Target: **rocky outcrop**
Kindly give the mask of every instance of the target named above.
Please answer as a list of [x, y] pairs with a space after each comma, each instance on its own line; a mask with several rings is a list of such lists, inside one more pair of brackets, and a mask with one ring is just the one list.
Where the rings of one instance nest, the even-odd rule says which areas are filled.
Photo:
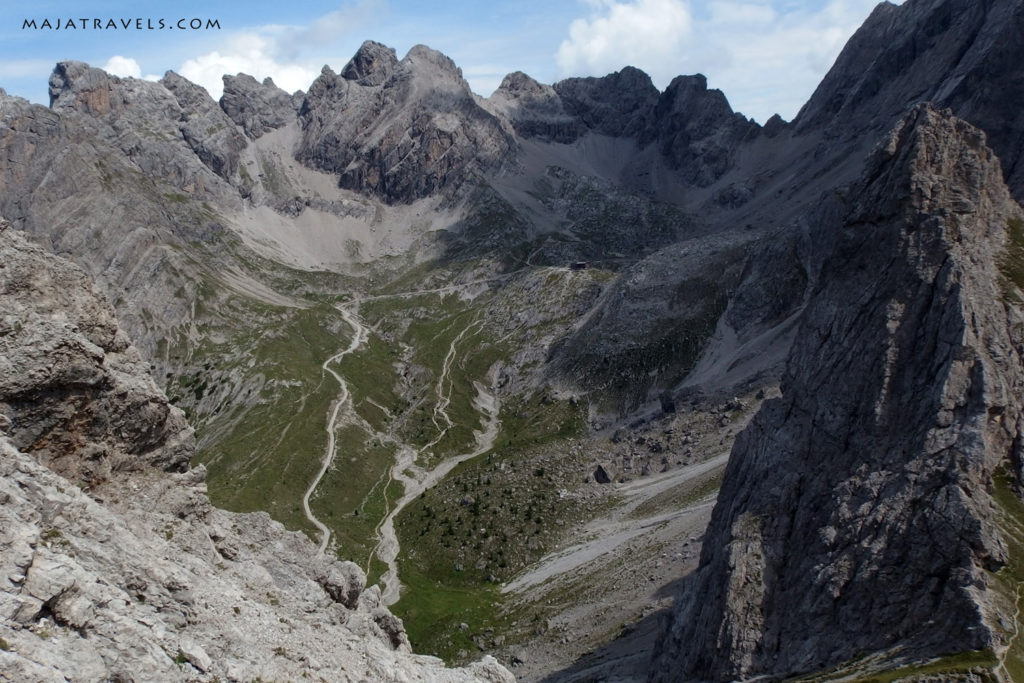
[[912, 104], [928, 100], [953, 109], [956, 115], [985, 130], [991, 146], [1001, 160], [1008, 184], [1019, 202], [1024, 196], [1024, 164], [1020, 163], [1024, 148], [1024, 110], [1021, 106], [1018, 49], [1024, 25], [1024, 5], [1018, 0], [998, 0], [980, 3], [969, 0], [909, 0], [900, 6], [882, 2], [847, 44], [834, 65], [793, 123], [801, 133], [823, 127], [832, 138], [862, 136], [868, 129], [885, 130]]
[[673, 388], [694, 368], [712, 335], [743, 269], [746, 243], [752, 238], [748, 235], [734, 232], [682, 241], [628, 269], [606, 292], [594, 309], [568, 337], [551, 349], [547, 370], [552, 381], [578, 391], [592, 393], [601, 409], [610, 413], [628, 414], [666, 390]]
[[245, 138], [237, 132], [233, 121], [215, 103], [204, 88], [189, 81], [169, 70], [159, 82], [173, 94], [181, 109], [179, 124], [182, 136], [203, 163], [225, 180], [230, 181], [237, 175], [240, 155], [247, 145]]
[[[89, 130], [105, 144], [121, 150], [147, 178], [167, 180], [189, 194], [205, 198], [221, 195], [222, 184], [212, 168], [212, 156], [207, 154], [206, 163], [200, 160], [183, 132], [182, 119], [186, 123], [194, 116], [199, 123], [204, 117], [201, 111], [183, 111], [178, 97], [187, 102], [201, 102], [203, 98], [172, 76], [168, 81], [176, 87], [177, 95], [162, 84], [133, 78], [118, 78], [81, 62], [67, 61], [56, 65], [49, 82], [51, 109], [67, 117], [68, 123], [84, 132]], [[221, 139], [229, 147], [216, 155], [227, 160], [233, 153], [237, 164], [238, 141], [231, 140], [232, 130], [217, 123], [219, 136], [211, 134], [208, 144], [215, 145]]]
[[255, 140], [268, 132], [282, 127], [295, 119], [301, 99], [290, 95], [280, 88], [268, 77], [261, 83], [251, 76], [244, 74], [233, 76], [227, 75], [223, 77], [224, 88], [220, 103], [220, 107], [231, 120], [242, 128], [249, 138]]
[[693, 76], [677, 76], [660, 96], [651, 116], [652, 123], [640, 138], [640, 142], [657, 141], [670, 166], [679, 171], [686, 183], [700, 187], [708, 186], [725, 174], [734, 164], [736, 152], [744, 140], [757, 135], [761, 127], [740, 114], [734, 113], [721, 90], [708, 90], [705, 76], [698, 74]]
[[511, 683], [513, 677], [490, 657], [461, 670], [445, 669], [439, 659], [410, 655], [401, 622], [381, 606], [378, 589], [365, 590], [365, 576], [357, 566], [321, 556], [305, 536], [286, 531], [263, 513], [236, 515], [212, 508], [206, 496], [203, 468], [186, 469], [195, 444], [180, 412], [169, 405], [115, 321], [111, 308], [79, 269], [45, 252], [3, 223], [0, 229], [0, 294], [5, 304], [0, 322], [0, 548], [0, 669], [4, 678], [18, 681], [85, 680], [147, 680], [190, 681], [322, 678], [342, 681], [387, 680], [488, 681]]
[[490, 105], [507, 117], [519, 136], [569, 144], [589, 132], [615, 137], [635, 139], [639, 147], [657, 144], [658, 151], [685, 184], [702, 187], [712, 184], [733, 167], [737, 150], [745, 140], [756, 136], [760, 130], [759, 125], [732, 111], [722, 91], [708, 89], [706, 78], [701, 74], [676, 77], [664, 92], [659, 93], [647, 75], [639, 69], [629, 67], [601, 78], [570, 78], [546, 87], [521, 72], [509, 74], [489, 100]]
[[120, 312], [120, 319], [149, 362], [161, 362], [157, 347], [168, 340], [169, 331], [190, 317], [195, 293], [203, 274], [185, 254], [187, 244], [200, 247], [219, 241], [223, 255], [231, 239], [221, 215], [240, 205], [239, 191], [222, 176], [238, 177], [234, 171], [246, 140], [203, 91], [171, 73], [160, 83], [116, 78], [80, 63], [68, 62], [57, 65], [52, 80], [53, 109], [0, 93], [0, 213], [50, 249], [71, 256], [96, 279]]
[[513, 147], [513, 138], [495, 117], [478, 105], [460, 71], [449, 58], [424, 46], [415, 46], [401, 61], [395, 62], [393, 51], [376, 43], [366, 42], [339, 75], [326, 66], [311, 87], [299, 113], [303, 136], [296, 157], [308, 165], [337, 174], [342, 187], [373, 195], [391, 203], [405, 203], [437, 193], [454, 193], [471, 178], [498, 167]]
[[618, 137], [638, 137], [652, 125], [652, 114], [659, 97], [659, 92], [646, 73], [633, 67], [628, 67], [604, 77], [570, 78], [557, 83], [553, 86], [567, 112], [579, 118], [586, 127], [598, 133]]
[[845, 220], [819, 229], [838, 232], [836, 247], [811, 298], [789, 356], [780, 398], [768, 401], [736, 442], [703, 547], [700, 567], [681, 596], [652, 680], [776, 678], [819, 670], [885, 652], [893, 663], [987, 648], [1001, 651], [1014, 616], [1012, 602], [999, 597], [994, 574], [1008, 561], [991, 487], [997, 467], [1017, 468], [1024, 412], [1019, 316], [1010, 294], [1015, 286], [994, 265], [1004, 261], [1012, 226], [1024, 217], [1002, 182], [999, 163], [979, 129], [922, 105], [908, 114], [870, 160], [862, 180], [849, 192]]
[[541, 84], [522, 72], [515, 72], [505, 77], [499, 87], [489, 98], [489, 103], [508, 118], [517, 134], [526, 138], [536, 138], [561, 143], [573, 142], [586, 132], [587, 128], [581, 120], [567, 111], [561, 99], [552, 86]]
[[60, 475], [82, 486], [96, 486], [110, 480], [115, 472], [138, 470], [147, 466], [179, 471], [186, 469], [196, 444], [181, 412], [170, 405], [148, 374], [148, 367], [119, 328], [110, 309], [83, 271], [70, 265], [55, 270], [49, 264], [54, 258], [13, 231], [5, 231], [0, 249], [0, 295], [5, 303], [0, 324], [0, 409], [10, 443]]
[[363, 86], [377, 86], [381, 85], [390, 78], [399, 62], [394, 49], [373, 41], [365, 41], [357, 52], [342, 70], [341, 77], [347, 80], [354, 81]]

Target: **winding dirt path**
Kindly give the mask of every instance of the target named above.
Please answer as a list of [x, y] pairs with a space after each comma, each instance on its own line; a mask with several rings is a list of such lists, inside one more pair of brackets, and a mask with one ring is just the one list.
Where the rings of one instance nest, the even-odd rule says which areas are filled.
[[[318, 552], [323, 555], [329, 542], [331, 533], [328, 527], [312, 514], [309, 504], [310, 498], [333, 462], [336, 454], [336, 428], [339, 414], [342, 408], [350, 402], [350, 393], [346, 382], [330, 365], [356, 350], [366, 342], [369, 333], [367, 328], [360, 322], [355, 313], [347, 308], [339, 306], [338, 309], [342, 317], [353, 329], [353, 336], [347, 348], [324, 361], [322, 365], [323, 371], [330, 373], [339, 384], [339, 396], [333, 403], [327, 426], [328, 443], [318, 473], [305, 492], [302, 501], [304, 512], [307, 518], [322, 534]], [[358, 301], [354, 305], [358, 308]]]
[[[386, 480], [382, 479], [374, 488], [382, 483], [386, 487], [393, 480], [403, 485], [403, 494], [388, 511], [375, 530], [378, 541], [367, 561], [367, 573], [374, 556], [388, 566], [381, 578], [383, 604], [392, 605], [399, 599], [401, 586], [396, 560], [400, 547], [393, 521], [411, 501], [444, 478], [459, 464], [484, 453], [492, 448], [499, 430], [499, 402], [490, 388], [477, 381], [472, 382], [477, 394], [473, 401], [474, 409], [486, 418], [482, 430], [474, 430], [474, 446], [471, 451], [448, 459], [428, 471], [416, 465], [420, 456], [438, 444], [454, 425], [448, 413], [452, 389], [451, 370], [456, 361], [458, 346], [473, 329], [482, 323], [477, 320], [470, 323], [453, 339], [445, 356], [435, 389], [437, 401], [431, 418], [439, 433], [428, 443], [418, 450], [396, 439], [393, 434], [379, 432], [359, 419], [361, 426], [378, 437], [397, 446], [397, 454]], [[306, 517], [321, 533], [319, 553], [325, 553], [331, 538], [331, 530], [311, 512], [309, 501], [335, 459], [337, 452], [336, 430], [345, 407], [354, 414], [348, 383], [330, 365], [359, 349], [369, 339], [369, 330], [359, 319], [356, 312], [362, 301], [358, 299], [338, 309], [342, 317], [353, 329], [353, 336], [348, 347], [324, 361], [321, 368], [338, 382], [339, 393], [331, 408], [326, 428], [328, 440], [318, 473], [305, 492], [302, 503]], [[437, 289], [369, 297], [364, 300], [413, 296], [432, 293], [445, 294], [489, 280], [452, 286]], [[381, 410], [390, 415], [384, 407], [377, 405]]]
[[[477, 394], [474, 400], [474, 408], [486, 417], [483, 430], [474, 431], [475, 445], [472, 451], [447, 459], [429, 471], [415, 466], [418, 457], [441, 440], [453, 424], [446, 410], [450, 403], [451, 381], [449, 375], [455, 358], [457, 344], [479, 321], [473, 321], [452, 342], [443, 364], [437, 387], [438, 402], [435, 408], [435, 423], [439, 430], [439, 435], [418, 451], [406, 446], [401, 448], [390, 473], [391, 481], [398, 481], [403, 485], [404, 493], [378, 526], [376, 533], [378, 542], [370, 556], [370, 561], [375, 556], [388, 566], [381, 578], [382, 588], [382, 602], [386, 605], [393, 605], [400, 597], [401, 583], [396, 559], [400, 548], [393, 521], [408, 504], [424, 491], [434, 486], [460, 463], [478, 456], [491, 449], [498, 434], [500, 405], [498, 400], [489, 388], [476, 381], [472, 382]], [[439, 416], [446, 426], [442, 428], [437, 420]], [[448, 388], [445, 392], [446, 381]]]

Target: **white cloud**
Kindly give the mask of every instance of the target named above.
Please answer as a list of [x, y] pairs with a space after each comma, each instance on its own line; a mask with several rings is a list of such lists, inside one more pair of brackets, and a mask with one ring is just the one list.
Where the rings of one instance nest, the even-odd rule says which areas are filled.
[[219, 99], [223, 90], [222, 75], [245, 73], [259, 80], [270, 76], [278, 86], [289, 92], [307, 89], [319, 73], [319, 69], [308, 64], [280, 62], [275, 56], [278, 47], [272, 37], [253, 33], [241, 33], [228, 40], [221, 50], [213, 51], [186, 61], [180, 68], [179, 73], [187, 79], [204, 87], [214, 99]]
[[108, 73], [116, 76], [123, 77], [141, 78], [142, 76], [140, 64], [134, 59], [118, 55], [114, 55], [100, 68]]
[[585, 0], [591, 11], [590, 17], [574, 21], [556, 56], [563, 75], [602, 75], [630, 64], [648, 72], [657, 86], [664, 88], [674, 75], [701, 72], [709, 77], [709, 87], [723, 89], [734, 108], [763, 122], [776, 111], [788, 119], [794, 116], [833, 63], [846, 41], [868, 16], [878, 0], [831, 0], [825, 3], [808, 0], [712, 0], [700, 6], [698, 11], [682, 0]]
[[319, 74], [324, 61], [323, 52], [361, 28], [370, 20], [379, 17], [386, 7], [385, 0], [359, 0], [352, 4], [342, 4], [338, 8], [315, 19], [307, 26], [266, 25], [239, 32], [227, 37], [217, 49], [185, 61], [178, 70], [180, 75], [204, 87], [214, 99], [219, 99], [223, 90], [222, 75], [244, 73], [260, 80], [270, 76], [284, 91], [306, 90]]
[[590, 0], [591, 17], [574, 20], [569, 28], [569, 38], [561, 43], [556, 56], [558, 65], [564, 74], [596, 73], [603, 74], [629, 64], [643, 69], [663, 86], [671, 76], [682, 55], [681, 47], [691, 33], [693, 19], [688, 4], [680, 0], [636, 0], [632, 2], [616, 2], [612, 0]]
[[766, 24], [772, 22], [777, 16], [775, 11], [771, 4], [748, 2], [715, 1], [709, 3], [710, 21], [719, 24]]

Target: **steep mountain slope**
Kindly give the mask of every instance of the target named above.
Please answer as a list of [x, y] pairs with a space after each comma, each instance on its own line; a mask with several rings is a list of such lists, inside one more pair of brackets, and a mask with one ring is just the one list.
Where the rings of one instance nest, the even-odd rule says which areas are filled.
[[[733, 437], [777, 386], [812, 297], [828, 288], [850, 199], [842, 189], [862, 176], [868, 152], [917, 101], [937, 99], [987, 132], [1015, 191], [1020, 1], [911, 0], [875, 11], [793, 125], [774, 118], [761, 128], [738, 113], [699, 75], [680, 77], [661, 93], [639, 69], [545, 85], [516, 72], [487, 100], [472, 94], [452, 60], [420, 45], [400, 60], [391, 48], [368, 41], [338, 73], [327, 66], [309, 92], [289, 95], [270, 82], [228, 75], [220, 103], [172, 72], [155, 84], [113, 77], [79, 63], [60, 63], [52, 79], [52, 109], [0, 95], [0, 209], [38, 242], [73, 259], [95, 276], [169, 396], [192, 420], [213, 499], [236, 511], [262, 510], [363, 566], [371, 584], [386, 575], [418, 646], [463, 662], [481, 648], [521, 662], [524, 675], [541, 676], [602, 643], [670, 598], [664, 585], [689, 573]], [[948, 212], [968, 210], [953, 196]]]
[[979, 129], [922, 105], [908, 114], [870, 161], [862, 180], [850, 190], [842, 223], [822, 222], [821, 233], [837, 232], [838, 244], [803, 316], [782, 383], [782, 396], [766, 404], [736, 442], [704, 544], [700, 567], [684, 591], [652, 680], [707, 679], [724, 681], [763, 675], [778, 678], [817, 671], [869, 656], [885, 655], [884, 666], [981, 649], [1002, 657], [1015, 628], [1016, 568], [1009, 567], [1012, 539], [1002, 527], [1015, 522], [992, 494], [1000, 469], [1017, 478], [1022, 424], [1019, 283], [999, 272], [1024, 217], [1002, 182], [1000, 166]]
[[1024, 195], [1024, 167], [1020, 162], [1024, 127], [1019, 98], [1023, 81], [1016, 52], [1024, 33], [1024, 6], [1017, 0], [909, 0], [900, 6], [882, 2], [849, 42], [826, 77], [792, 124], [801, 131], [823, 126], [831, 138], [850, 138], [889, 127], [911, 104], [927, 100], [954, 110], [958, 116], [986, 131], [992, 148], [1001, 159], [1008, 186], [1019, 201]]
[[364, 591], [365, 577], [358, 567], [321, 556], [302, 535], [287, 532], [264, 514], [236, 515], [211, 507], [205, 492], [203, 468], [187, 470], [195, 443], [180, 411], [170, 406], [114, 319], [112, 310], [81, 270], [31, 244], [0, 222], [0, 291], [4, 300], [0, 361], [0, 508], [3, 582], [0, 586], [0, 679], [24, 681], [141, 679], [154, 680], [238, 680], [318, 677], [333, 680], [512, 681], [512, 677], [490, 658], [463, 670], [446, 670], [436, 659], [411, 656], [401, 623], [382, 606], [378, 589]]

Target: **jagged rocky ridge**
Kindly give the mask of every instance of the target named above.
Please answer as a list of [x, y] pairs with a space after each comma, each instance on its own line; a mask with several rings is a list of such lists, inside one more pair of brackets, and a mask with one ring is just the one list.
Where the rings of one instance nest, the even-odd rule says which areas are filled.
[[947, 113], [921, 105], [909, 113], [870, 159], [862, 180], [848, 191], [842, 220], [819, 225], [820, 235], [836, 245], [807, 307], [786, 366], [781, 397], [765, 404], [750, 426], [737, 438], [704, 545], [700, 567], [684, 590], [651, 680], [728, 680], [764, 676], [774, 679], [821, 670], [882, 652], [892, 661], [917, 660], [987, 648], [1001, 653], [1015, 628], [1013, 602], [1000, 592], [996, 573], [1007, 563], [1007, 542], [999, 529], [1004, 520], [992, 494], [994, 473], [1004, 467], [1018, 477], [1024, 415], [1021, 316], [1014, 293], [1021, 283], [1008, 281], [996, 266], [1005, 259], [1011, 229], [1024, 215], [1005, 187], [998, 160], [985, 145], [985, 134]]
[[306, 536], [285, 530], [263, 513], [233, 514], [212, 507], [206, 495], [203, 468], [187, 469], [195, 448], [192, 430], [153, 382], [141, 357], [118, 326], [109, 305], [81, 270], [33, 245], [0, 221], [0, 434], [0, 676], [5, 680], [233, 680], [314, 678], [325, 680], [513, 681], [512, 677], [490, 657], [465, 669], [445, 669], [441, 660], [411, 655], [401, 622], [380, 605], [378, 588], [365, 589], [365, 575], [356, 565], [319, 556]]
[[899, 6], [882, 1], [843, 49], [835, 64], [792, 124], [801, 132], [824, 127], [830, 139], [851, 138], [885, 130], [914, 102], [930, 101], [939, 106], [952, 108], [958, 116], [986, 131], [991, 146], [1001, 160], [1007, 183], [1019, 202], [1024, 196], [1024, 164], [1020, 163], [1024, 138], [1024, 118], [1017, 95], [1020, 91], [1021, 78], [1016, 46], [1024, 29], [1024, 8], [1018, 0], [991, 0], [983, 3], [969, 0], [909, 0]]
[[[513, 73], [490, 99], [472, 98], [451, 61], [424, 48], [400, 61], [391, 49], [368, 42], [338, 75], [326, 70], [310, 93], [290, 97], [269, 83], [229, 76], [220, 104], [172, 73], [157, 85], [116, 78], [77, 63], [63, 63], [55, 70], [53, 110], [0, 95], [0, 209], [46, 246], [76, 259], [99, 280], [160, 378], [184, 372], [160, 344], [179, 334], [195, 349], [211, 327], [191, 318], [197, 308], [219, 315], [216, 305], [239, 292], [237, 282], [220, 279], [252, 255], [239, 245], [233, 218], [267, 209], [288, 220], [327, 216], [339, 222], [354, 216], [380, 229], [379, 216], [433, 224], [441, 249], [425, 240], [401, 246], [420, 258], [502, 258], [500, 269], [568, 264], [578, 258], [613, 261], [622, 270], [540, 368], [543, 380], [576, 395], [600, 397], [623, 393], [608, 409], [631, 420], [666, 405], [771, 385], [778, 377], [810, 295], [825, 286], [836, 229], [851, 209], [832, 192], [862, 174], [864, 153], [915, 101], [934, 99], [986, 131], [1014, 191], [1020, 196], [1017, 58], [1021, 15], [1020, 1], [907, 0], [901, 7], [883, 4], [855, 37], [793, 126], [774, 119], [761, 129], [730, 111], [725, 99], [699, 76], [681, 77], [660, 94], [641, 72], [630, 68], [602, 79], [573, 79], [550, 87]], [[293, 181], [310, 167], [330, 171], [316, 180], [346, 188], [338, 195], [310, 193]], [[224, 388], [203, 398], [203, 409], [242, 392]], [[301, 239], [310, 223], [287, 223], [289, 239]], [[290, 169], [294, 150], [302, 148], [306, 165]], [[211, 289], [225, 295], [213, 304], [203, 298]], [[649, 202], [652, 195], [677, 204], [666, 207]], [[354, 113], [363, 118], [359, 129], [344, 117]], [[700, 225], [691, 226], [686, 211], [700, 215]], [[530, 386], [521, 376], [511, 386]]]

